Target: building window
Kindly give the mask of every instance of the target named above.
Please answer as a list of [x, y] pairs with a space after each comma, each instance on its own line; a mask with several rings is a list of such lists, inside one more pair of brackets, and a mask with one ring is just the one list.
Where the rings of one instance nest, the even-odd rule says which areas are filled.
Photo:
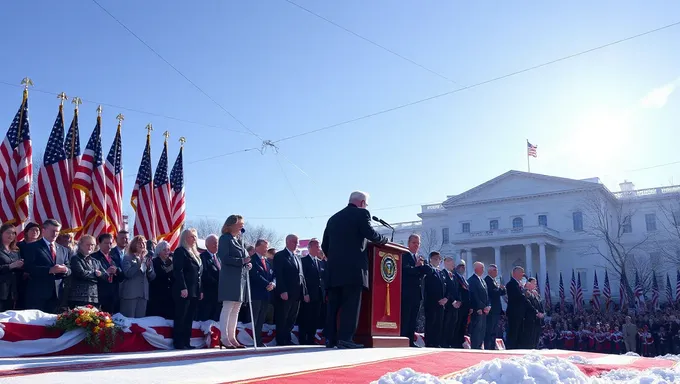
[[623, 224], [622, 222], [623, 229], [623, 233], [631, 233], [632, 231], [632, 229], [631, 216], [627, 216], [623, 218]]
[[489, 224], [489, 228], [491, 231], [496, 230], [498, 230], [499, 226], [499, 221], [495, 219], [494, 220], [490, 220]]
[[573, 230], [576, 231], [583, 231], [583, 216], [582, 212], [578, 211], [572, 213], [573, 226]]
[[538, 225], [540, 226], [547, 227], [547, 215], [539, 215], [538, 218]]
[[646, 228], [648, 232], [655, 231], [657, 230], [656, 222], [656, 218], [655, 214], [651, 213], [653, 214], [646, 214], [645, 216]]
[[449, 228], [442, 228], [442, 243], [445, 244], [449, 244]]
[[467, 223], [462, 223], [462, 232], [465, 233], [469, 233], [470, 231], [470, 224], [469, 222]]
[[513, 229], [522, 228], [523, 228], [523, 220], [521, 217], [517, 217], [512, 220], [512, 225]]
[[[577, 276], [576, 275], [577, 280], [580, 276], [581, 287], [582, 291], [587, 291], [589, 290], [588, 285], [589, 287], [587, 276], [587, 270], [585, 269], [578, 269], [576, 270]], [[599, 283], [602, 284], [604, 283]]]

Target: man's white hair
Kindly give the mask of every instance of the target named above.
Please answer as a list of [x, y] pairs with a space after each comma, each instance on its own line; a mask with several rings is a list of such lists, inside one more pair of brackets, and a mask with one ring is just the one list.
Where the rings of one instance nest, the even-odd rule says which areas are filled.
[[363, 200], [368, 200], [369, 196], [369, 194], [365, 192], [359, 191], [355, 191], [350, 194], [349, 201], [350, 203], [355, 202], [359, 202]]
[[484, 268], [485, 264], [479, 261], [475, 261], [477, 262], [474, 262], [473, 267], [475, 270], [477, 267], [481, 267]]
[[206, 242], [210, 239], [213, 239], [217, 241], [219, 240], [218, 236], [215, 234], [211, 234], [207, 236], [204, 241]]

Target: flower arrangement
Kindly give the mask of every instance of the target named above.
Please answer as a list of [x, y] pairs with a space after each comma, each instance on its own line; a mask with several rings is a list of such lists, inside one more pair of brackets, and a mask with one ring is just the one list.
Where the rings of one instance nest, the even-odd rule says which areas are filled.
[[116, 341], [116, 337], [121, 328], [113, 322], [110, 314], [99, 310], [91, 305], [68, 310], [58, 315], [54, 328], [66, 331], [81, 329], [86, 332], [86, 340], [87, 344], [101, 352], [110, 352], [114, 346]]

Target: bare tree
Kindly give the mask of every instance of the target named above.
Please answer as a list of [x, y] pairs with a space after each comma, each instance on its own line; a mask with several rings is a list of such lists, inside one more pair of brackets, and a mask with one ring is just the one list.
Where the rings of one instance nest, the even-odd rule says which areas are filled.
[[657, 242], [658, 247], [664, 258], [669, 265], [676, 269], [680, 266], [680, 193], [673, 195], [673, 198], [660, 202], [658, 206], [661, 217], [657, 221], [663, 230], [665, 237], [661, 239]]
[[434, 251], [441, 251], [443, 245], [441, 240], [439, 239], [438, 232], [435, 228], [431, 228], [422, 232], [421, 237], [421, 250], [427, 255]]
[[204, 218], [196, 220], [186, 220], [184, 227], [187, 228], [195, 228], [197, 232], [199, 238], [203, 239], [212, 234], [220, 234], [222, 223], [215, 219]]
[[243, 235], [244, 240], [247, 245], [254, 245], [258, 239], [264, 239], [268, 241], [270, 246], [278, 249], [281, 245], [283, 241], [283, 237], [274, 230], [261, 225], [254, 226], [246, 223], [245, 227], [246, 231]]

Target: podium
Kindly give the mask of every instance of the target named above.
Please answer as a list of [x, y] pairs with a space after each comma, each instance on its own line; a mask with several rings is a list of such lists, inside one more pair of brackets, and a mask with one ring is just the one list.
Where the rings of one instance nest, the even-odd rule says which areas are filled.
[[401, 326], [401, 291], [403, 270], [401, 258], [403, 253], [409, 251], [405, 247], [392, 243], [381, 245], [369, 243], [368, 247], [369, 269], [369, 289], [363, 291], [358, 325], [355, 337], [356, 342], [363, 344], [367, 347], [410, 347], [408, 338], [400, 336]]

